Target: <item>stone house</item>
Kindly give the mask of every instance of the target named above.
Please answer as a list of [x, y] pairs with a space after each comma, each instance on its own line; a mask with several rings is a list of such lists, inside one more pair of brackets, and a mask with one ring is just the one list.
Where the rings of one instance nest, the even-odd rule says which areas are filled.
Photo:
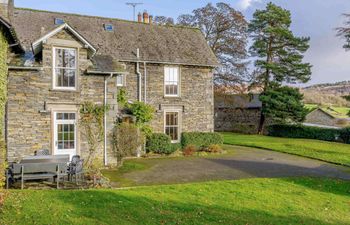
[[215, 131], [228, 132], [237, 132], [242, 133], [253, 134], [257, 133], [261, 114], [262, 103], [259, 99], [259, 94], [216, 94], [214, 103], [215, 115]]
[[174, 142], [180, 142], [181, 132], [199, 131], [204, 132], [214, 132], [214, 122], [213, 69], [218, 66], [218, 62], [199, 29], [173, 26], [161, 26], [153, 24], [147, 13], [139, 16], [139, 22], [126, 21], [117, 19], [16, 8], [12, 0], [0, 0], [0, 22], [3, 33], [8, 37], [9, 44], [8, 97], [5, 122], [5, 130], [7, 146], [7, 160], [13, 162], [26, 155], [33, 155], [34, 151], [41, 149], [49, 149], [51, 154], [87, 155], [88, 144], [79, 126], [79, 113], [82, 103], [89, 101], [99, 104], [107, 104], [112, 107], [105, 117], [106, 136], [104, 146], [99, 155], [104, 158], [105, 165], [116, 162], [112, 142], [112, 132], [118, 111], [117, 92], [119, 88], [126, 88], [129, 101], [141, 101], [152, 105], [156, 110], [154, 120], [150, 123], [154, 131], [169, 134]]
[[310, 126], [314, 126], [334, 128], [338, 128], [345, 127], [349, 125], [349, 122], [348, 118], [342, 118], [341, 116], [337, 117], [335, 112], [335, 114], [334, 115], [326, 110], [319, 107], [310, 112], [306, 117], [304, 123], [304, 125]]

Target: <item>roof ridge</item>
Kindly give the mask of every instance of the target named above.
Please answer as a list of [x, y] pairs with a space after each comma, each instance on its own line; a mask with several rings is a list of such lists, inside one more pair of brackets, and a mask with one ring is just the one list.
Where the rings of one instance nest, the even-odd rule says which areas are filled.
[[36, 9], [29, 8], [15, 7], [16, 10], [23, 10], [37, 12], [54, 13], [58, 14], [67, 15], [77, 16], [93, 18], [106, 19], [112, 20], [129, 23], [144, 25], [150, 26], [150, 25], [162, 27], [183, 28], [181, 29], [191, 29], [200, 31], [201, 30], [197, 27], [193, 27], [182, 25], [166, 25], [152, 24], [142, 23], [140, 22], [123, 19], [107, 17], [99, 16], [88, 15], [84, 14], [74, 13], [70, 13], [55, 11], [44, 10]]

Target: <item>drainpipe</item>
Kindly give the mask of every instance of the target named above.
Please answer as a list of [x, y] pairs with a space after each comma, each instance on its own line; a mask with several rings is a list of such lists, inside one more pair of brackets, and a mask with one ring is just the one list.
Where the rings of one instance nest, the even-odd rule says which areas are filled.
[[140, 54], [140, 50], [141, 49], [137, 48], [137, 57], [136, 72], [138, 76], [138, 101], [141, 101], [142, 96], [141, 89], [141, 78], [140, 67], [139, 62]]
[[147, 103], [147, 88], [146, 90], [147, 84], [147, 73], [146, 62], [144, 62], [144, 102]]
[[[107, 150], [107, 112], [105, 109], [104, 116], [104, 165], [106, 166], [108, 165]], [[105, 76], [104, 89], [104, 105], [106, 108], [107, 104], [107, 90], [108, 80], [113, 77], [113, 73], [112, 73], [106, 78]]]

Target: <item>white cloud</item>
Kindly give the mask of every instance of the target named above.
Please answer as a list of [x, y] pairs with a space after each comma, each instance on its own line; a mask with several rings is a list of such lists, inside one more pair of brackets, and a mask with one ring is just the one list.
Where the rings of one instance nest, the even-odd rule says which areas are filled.
[[243, 10], [245, 10], [252, 6], [253, 3], [257, 2], [261, 2], [261, 0], [240, 0], [238, 3], [238, 7]]

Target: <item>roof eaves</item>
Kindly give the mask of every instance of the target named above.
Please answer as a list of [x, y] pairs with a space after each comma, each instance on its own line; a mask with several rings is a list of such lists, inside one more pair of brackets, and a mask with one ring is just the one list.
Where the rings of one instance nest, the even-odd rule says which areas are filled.
[[14, 29], [10, 23], [6, 20], [4, 18], [0, 17], [0, 23], [4, 25], [8, 30], [9, 33], [12, 38], [14, 43], [10, 44], [10, 47], [16, 47], [22, 52], [24, 52], [24, 49], [19, 40], [17, 37], [16, 33]]
[[118, 61], [123, 62], [130, 62], [134, 63], [138, 62], [142, 63], [146, 62], [145, 63], [165, 64], [170, 65], [181, 65], [194, 66], [207, 67], [211, 67], [215, 68], [220, 66], [220, 64], [211, 64], [213, 63], [203, 64], [192, 63], [184, 62], [171, 62], [167, 61], [151, 60], [146, 60], [128, 59], [121, 59]]

